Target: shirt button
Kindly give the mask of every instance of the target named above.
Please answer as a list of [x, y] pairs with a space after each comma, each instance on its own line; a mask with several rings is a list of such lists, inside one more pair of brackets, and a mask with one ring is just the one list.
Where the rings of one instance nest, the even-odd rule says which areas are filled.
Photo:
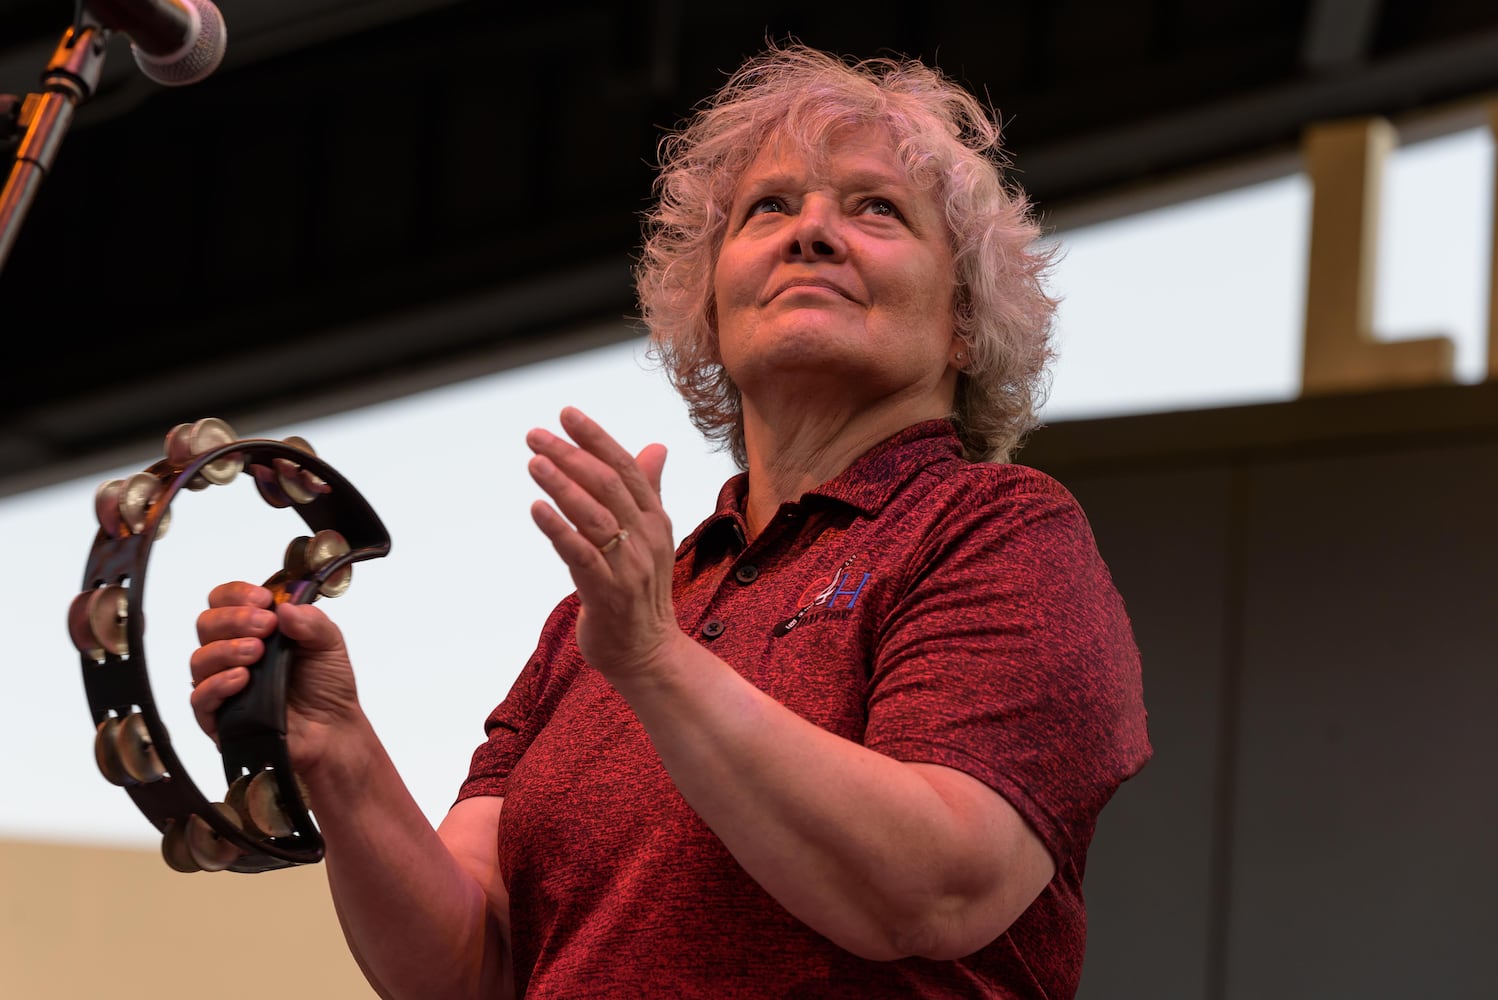
[[754, 581], [758, 576], [760, 571], [756, 565], [743, 565], [738, 568], [735, 573], [735, 577], [741, 584], [748, 584]]
[[722, 621], [715, 619], [707, 622], [702, 626], [701, 632], [703, 636], [710, 639], [715, 638], [723, 632], [726, 627]]

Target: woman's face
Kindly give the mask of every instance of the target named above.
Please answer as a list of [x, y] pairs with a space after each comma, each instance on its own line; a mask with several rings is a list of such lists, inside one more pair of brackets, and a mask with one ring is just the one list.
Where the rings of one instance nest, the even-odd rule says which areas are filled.
[[941, 209], [932, 196], [911, 183], [884, 130], [868, 127], [842, 132], [822, 157], [810, 159], [788, 143], [769, 143], [752, 162], [736, 189], [714, 278], [720, 351], [723, 365], [750, 403], [779, 388], [800, 392], [822, 388], [841, 405], [869, 406], [892, 400], [949, 413], [956, 379], [952, 358], [959, 345], [953, 331], [954, 262]]

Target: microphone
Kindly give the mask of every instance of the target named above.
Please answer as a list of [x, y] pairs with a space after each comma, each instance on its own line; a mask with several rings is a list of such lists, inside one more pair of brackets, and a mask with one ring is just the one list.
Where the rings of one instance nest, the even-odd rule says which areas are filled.
[[180, 86], [198, 82], [210, 75], [220, 64], [226, 48], [226, 31], [221, 12], [210, 0], [85, 0], [85, 5], [104, 28], [118, 31], [130, 38], [135, 62], [147, 77], [164, 86]]

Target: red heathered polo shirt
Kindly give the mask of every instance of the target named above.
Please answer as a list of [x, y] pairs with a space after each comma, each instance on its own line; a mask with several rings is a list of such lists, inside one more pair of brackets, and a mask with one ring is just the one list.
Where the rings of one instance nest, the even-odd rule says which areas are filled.
[[529, 998], [750, 998], [1071, 997], [1076, 990], [1086, 934], [1081, 881], [1096, 818], [1111, 794], [1150, 757], [1138, 656], [1125, 610], [1078, 504], [1058, 482], [1026, 466], [968, 463], [949, 421], [932, 421], [908, 428], [870, 451], [836, 479], [783, 506], [759, 537], [744, 544], [743, 475], [724, 485], [716, 512], [681, 544], [672, 585], [681, 626], [766, 692], [820, 726], [898, 759], [944, 764], [979, 778], [1005, 796], [1034, 828], [1057, 861], [1057, 876], [1005, 935], [963, 960], [874, 962], [847, 953], [795, 919], [748, 877], [677, 792], [626, 702], [579, 656], [573, 638], [575, 594], [558, 605], [510, 693], [490, 716], [459, 796], [503, 795], [501, 861], [511, 900], [517, 985]]

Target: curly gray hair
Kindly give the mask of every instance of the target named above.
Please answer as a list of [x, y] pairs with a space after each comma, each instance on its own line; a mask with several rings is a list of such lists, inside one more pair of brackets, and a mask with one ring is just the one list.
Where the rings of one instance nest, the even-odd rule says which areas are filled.
[[740, 391], [723, 369], [718, 351], [713, 276], [735, 187], [763, 144], [773, 137], [788, 138], [807, 150], [825, 149], [834, 134], [850, 126], [877, 124], [888, 130], [912, 180], [930, 190], [944, 210], [956, 271], [954, 330], [964, 342], [968, 359], [959, 375], [953, 414], [968, 459], [1007, 462], [1032, 428], [1047, 389], [1051, 326], [1057, 303], [1043, 288], [1056, 248], [1043, 244], [1026, 195], [1006, 182], [999, 124], [971, 93], [917, 60], [882, 58], [848, 61], [796, 43], [772, 46], [743, 64], [682, 128], [666, 136], [660, 144], [655, 206], [645, 217], [645, 241], [634, 269], [640, 314], [650, 332], [650, 352], [686, 402], [692, 422], [711, 441], [728, 450], [741, 468], [747, 466]]

